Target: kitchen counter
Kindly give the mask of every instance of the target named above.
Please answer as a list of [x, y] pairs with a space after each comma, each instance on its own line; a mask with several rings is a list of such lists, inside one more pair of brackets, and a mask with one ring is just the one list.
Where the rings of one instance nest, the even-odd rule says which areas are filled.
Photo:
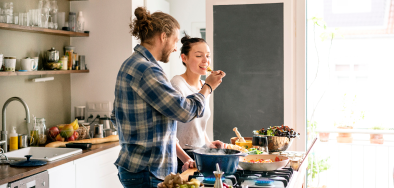
[[46, 170], [66, 163], [90, 155], [97, 153], [104, 150], [112, 148], [119, 145], [119, 144], [119, 141], [111, 142], [101, 144], [97, 144], [93, 145], [90, 149], [82, 150], [82, 154], [75, 155], [62, 159], [56, 161], [48, 162], [46, 165], [37, 167], [12, 167], [7, 164], [0, 164], [0, 185], [20, 179], [29, 176]]

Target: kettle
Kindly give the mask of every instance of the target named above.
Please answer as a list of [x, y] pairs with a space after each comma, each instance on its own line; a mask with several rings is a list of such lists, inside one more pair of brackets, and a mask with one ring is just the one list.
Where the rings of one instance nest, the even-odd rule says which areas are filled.
[[99, 119], [99, 124], [103, 124], [103, 130], [110, 129], [114, 129], [116, 130], [112, 122], [111, 123], [111, 119], [107, 117], [104, 117]]
[[55, 49], [53, 46], [51, 49], [46, 51], [45, 56], [46, 63], [47, 62], [58, 62], [59, 60], [59, 51], [55, 50]]

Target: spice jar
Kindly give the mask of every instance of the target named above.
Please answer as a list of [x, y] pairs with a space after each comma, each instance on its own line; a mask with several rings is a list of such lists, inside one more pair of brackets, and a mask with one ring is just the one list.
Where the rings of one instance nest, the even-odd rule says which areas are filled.
[[63, 58], [62, 56], [60, 60], [62, 63], [62, 70], [67, 70], [68, 66], [67, 68], [68, 62], [68, 57], [67, 56], [63, 56]]
[[296, 158], [291, 159], [290, 164], [291, 168], [294, 170], [298, 170], [301, 160], [301, 158], [294, 157]]

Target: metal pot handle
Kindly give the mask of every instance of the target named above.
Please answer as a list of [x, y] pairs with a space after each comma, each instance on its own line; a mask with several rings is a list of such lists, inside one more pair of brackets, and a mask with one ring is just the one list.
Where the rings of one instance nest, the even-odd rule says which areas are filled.
[[245, 157], [249, 154], [245, 153], [242, 153], [242, 152], [234, 155], [239, 156]]

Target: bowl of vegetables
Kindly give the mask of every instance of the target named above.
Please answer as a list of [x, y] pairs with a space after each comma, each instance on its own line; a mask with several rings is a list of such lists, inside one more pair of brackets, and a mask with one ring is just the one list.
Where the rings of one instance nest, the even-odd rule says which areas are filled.
[[294, 129], [290, 128], [287, 126], [281, 125], [283, 126], [276, 126], [270, 127], [266, 129], [263, 128], [253, 133], [260, 135], [265, 135], [267, 138], [268, 144], [268, 148], [269, 152], [277, 152], [286, 151], [291, 145], [294, 139], [295, 138], [299, 136], [300, 134], [294, 131]]

